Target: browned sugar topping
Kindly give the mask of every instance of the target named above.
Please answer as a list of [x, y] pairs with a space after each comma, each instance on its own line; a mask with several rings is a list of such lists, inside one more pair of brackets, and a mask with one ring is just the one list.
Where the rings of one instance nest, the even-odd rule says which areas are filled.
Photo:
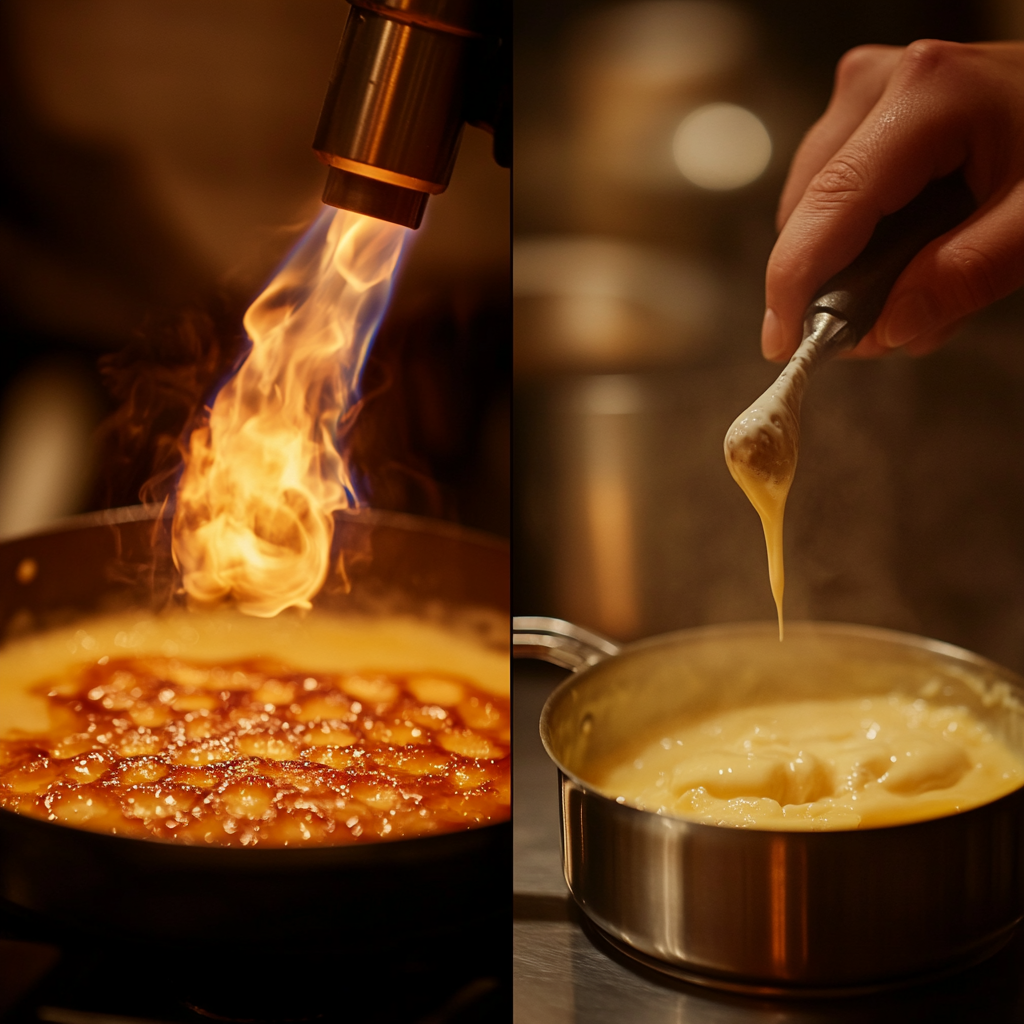
[[259, 660], [215, 667], [173, 659], [118, 659], [85, 667], [75, 676], [39, 685], [50, 706], [52, 728], [46, 735], [0, 741], [0, 806], [16, 812], [96, 831], [194, 844], [288, 846], [354, 843], [453, 831], [506, 819], [509, 815], [509, 704], [456, 677], [381, 674], [311, 675]]

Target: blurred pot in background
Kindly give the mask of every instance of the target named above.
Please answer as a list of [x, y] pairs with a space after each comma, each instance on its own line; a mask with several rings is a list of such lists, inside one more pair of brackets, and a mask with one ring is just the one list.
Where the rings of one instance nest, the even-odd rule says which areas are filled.
[[648, 385], [669, 367], [694, 364], [706, 356], [725, 307], [722, 285], [707, 268], [656, 248], [586, 237], [523, 239], [514, 246], [515, 370], [518, 384], [516, 509], [522, 529], [517, 537], [517, 556], [525, 570], [517, 584], [560, 609], [617, 636], [637, 636], [644, 624], [642, 584], [650, 583], [641, 556], [651, 519], [644, 483], [650, 452], [647, 426], [655, 408], [663, 404]]
[[592, 236], [520, 238], [513, 248], [513, 296], [515, 317], [514, 360], [516, 375], [525, 380], [538, 380], [555, 373], [618, 371], [690, 361], [708, 346], [716, 327], [722, 322], [722, 286], [710, 268], [661, 249]]
[[[768, 78], [759, 62], [753, 21], [741, 7], [700, 0], [646, 0], [597, 9], [573, 25], [563, 52], [559, 141], [526, 115], [517, 184], [517, 236], [514, 248], [513, 292], [515, 313], [517, 582], [519, 607], [542, 608], [627, 638], [650, 630], [652, 604], [663, 587], [666, 560], [651, 547], [670, 508], [650, 506], [658, 447], [650, 445], [676, 402], [684, 403], [671, 426], [683, 451], [694, 451], [709, 409], [706, 399], [665, 393], [669, 378], [688, 393], [687, 374], [733, 351], [756, 321], [757, 292], [746, 273], [745, 260], [772, 236], [766, 195], [778, 187], [769, 127], [745, 104], [760, 105], [783, 140], [793, 133], [794, 105], [779, 102], [786, 90]], [[539, 225], [560, 226], [562, 233], [540, 232]]]

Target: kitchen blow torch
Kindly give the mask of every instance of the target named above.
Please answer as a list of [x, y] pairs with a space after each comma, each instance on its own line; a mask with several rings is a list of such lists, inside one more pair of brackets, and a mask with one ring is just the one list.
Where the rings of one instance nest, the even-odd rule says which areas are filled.
[[413, 228], [419, 227], [429, 196], [446, 190], [466, 122], [493, 132], [495, 161], [507, 168], [511, 163], [511, 70], [510, 37], [511, 6], [509, 0], [353, 0], [312, 147], [329, 169], [322, 202]]

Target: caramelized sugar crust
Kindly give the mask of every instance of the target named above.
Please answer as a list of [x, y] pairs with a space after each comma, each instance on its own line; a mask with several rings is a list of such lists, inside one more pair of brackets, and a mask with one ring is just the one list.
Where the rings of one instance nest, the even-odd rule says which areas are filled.
[[301, 674], [267, 661], [255, 660], [214, 667], [175, 659], [123, 658], [83, 667], [75, 676], [39, 685], [49, 702], [53, 726], [48, 735], [0, 741], [0, 806], [20, 813], [91, 830], [184, 843], [235, 846], [301, 846], [366, 842], [453, 831], [506, 819], [510, 813], [509, 704], [457, 677]]

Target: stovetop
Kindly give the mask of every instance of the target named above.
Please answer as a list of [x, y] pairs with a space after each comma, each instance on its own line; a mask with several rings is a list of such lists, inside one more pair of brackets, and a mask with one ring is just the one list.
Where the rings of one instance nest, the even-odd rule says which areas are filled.
[[564, 674], [548, 666], [519, 662], [513, 672], [514, 740], [514, 812], [513, 995], [516, 1024], [837, 1024], [915, 1024], [976, 1024], [1024, 1024], [1024, 928], [993, 958], [972, 969], [941, 980], [884, 994], [828, 1001], [743, 998], [676, 981], [640, 965], [615, 950], [585, 918], [568, 895], [561, 869], [556, 771], [541, 746], [536, 725], [545, 699]]
[[[221, 1006], [206, 1012], [189, 1006], [178, 984], [184, 972], [202, 970], [211, 950], [187, 949], [177, 959], [163, 956], [147, 961], [145, 956], [97, 946], [73, 949], [32, 942], [0, 940], [0, 1019], [6, 1024], [36, 1024], [41, 1021], [57, 1024], [195, 1024], [212, 1019], [246, 1019]], [[477, 964], [452, 967], [459, 958], [458, 950], [446, 950], [446, 966], [435, 961], [401, 965], [376, 978], [349, 971], [341, 960], [331, 977], [314, 980], [324, 996], [315, 1015], [298, 1018], [323, 1022], [350, 1021], [360, 1024], [487, 1024], [508, 1019], [509, 994], [504, 963], [489, 971]], [[253, 965], [252, 984], [259, 987], [262, 973], [274, 971], [273, 953], [269, 951], [264, 964]], [[288, 1012], [274, 1021], [296, 1020]]]
[[[163, 959], [159, 966], [103, 948], [72, 950], [34, 943], [0, 940], [0, 1005], [4, 1024], [36, 1024], [41, 1021], [57, 1024], [193, 1024], [213, 1020], [253, 1020], [237, 1016], [224, 1006], [205, 1012], [182, 998], [175, 980], [183, 971], [197, 970], [197, 950], [185, 950], [178, 961]], [[362, 1024], [485, 1024], [508, 1019], [509, 989], [497, 973], [467, 976], [466, 972], [450, 971], [442, 978], [421, 967], [405, 966], [375, 980], [346, 970], [345, 962], [339, 962], [333, 978], [316, 980], [324, 989], [324, 1000], [312, 1015], [273, 1017], [275, 1021], [358, 1022]], [[273, 971], [273, 957], [269, 954], [263, 971]], [[253, 985], [260, 985], [260, 971], [253, 971]]]
[[[238, 936], [199, 937], [187, 948], [148, 948], [145, 943], [113, 942], [90, 936], [63, 936], [56, 942], [50, 929], [0, 904], [0, 1023], [5, 1024], [192, 1024], [213, 1020], [352, 1022], [356, 1024], [488, 1024], [509, 1019], [511, 1002], [507, 931], [501, 923], [449, 940], [398, 958], [363, 949], [357, 956], [321, 950], [286, 960], [270, 946], [235, 958], [234, 967], [223, 964], [224, 945], [237, 942]], [[234, 975], [226, 997], [221, 984], [209, 985], [219, 970]], [[258, 1008], [241, 1009], [236, 997], [240, 995]], [[286, 994], [276, 1009], [271, 1009], [276, 992]]]

